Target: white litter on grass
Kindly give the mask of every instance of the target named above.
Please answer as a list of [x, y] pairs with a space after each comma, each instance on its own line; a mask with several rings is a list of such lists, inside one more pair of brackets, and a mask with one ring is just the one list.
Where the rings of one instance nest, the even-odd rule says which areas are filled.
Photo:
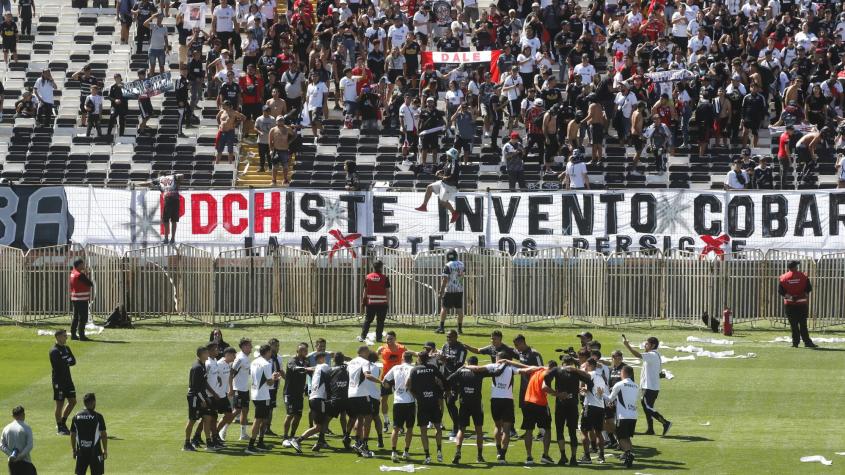
[[815, 455], [811, 456], [805, 456], [800, 458], [800, 462], [819, 462], [824, 465], [832, 465], [832, 461], [827, 459], [820, 455]]
[[694, 355], [678, 356], [670, 357], [662, 356], [661, 354], [661, 359], [662, 363], [672, 362], [679, 361], [691, 361], [696, 359]]
[[648, 473], [639, 472], [635, 472], [634, 475], [652, 475]]
[[[839, 337], [831, 337], [833, 338], [825, 337], [813, 337], [813, 342], [828, 343], [845, 343], [845, 338]], [[791, 343], [792, 341], [791, 337], [787, 336], [781, 336], [767, 342], [768, 343], [780, 343], [784, 342], [787, 343]]]
[[675, 378], [674, 374], [667, 370], [664, 370], [665, 379], [670, 380]]
[[693, 353], [689, 356], [682, 356], [670, 358], [662, 357], [662, 362], [688, 360], [693, 360], [697, 357], [704, 357], [718, 359], [726, 359], [730, 358], [741, 359], [753, 358], [757, 356], [756, 353], [751, 353], [736, 355], [733, 350], [729, 350], [718, 352], [714, 352], [690, 345], [691, 346], [675, 347], [673, 350], [684, 353]]
[[[86, 335], [98, 335], [102, 333], [105, 328], [94, 324], [89, 322], [85, 327], [85, 331]], [[56, 331], [50, 330], [44, 330], [40, 329], [35, 333], [39, 336], [54, 336]]]
[[412, 464], [408, 464], [403, 466], [393, 466], [381, 465], [378, 469], [382, 472], [399, 472], [414, 473], [415, 471], [422, 470], [429, 468], [425, 466], [416, 466]]
[[699, 423], [700, 426], [710, 426], [711, 424], [711, 422], [709, 421], [703, 423]]
[[735, 341], [725, 339], [703, 338], [692, 336], [688, 336], [686, 341], [691, 342], [706, 343], [720, 345], [733, 345]]
[[840, 455], [841, 456], [845, 455], [845, 452], [835, 452], [836, 455]]

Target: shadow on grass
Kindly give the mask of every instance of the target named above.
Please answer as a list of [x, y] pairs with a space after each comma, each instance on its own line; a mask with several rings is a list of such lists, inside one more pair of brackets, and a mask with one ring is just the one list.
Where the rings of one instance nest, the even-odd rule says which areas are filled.
[[813, 349], [813, 351], [820, 351], [837, 352], [841, 352], [845, 351], [845, 348], [838, 348], [822, 347], [818, 347]]
[[87, 342], [82, 342], [85, 343], [95, 343], [114, 344], [124, 344], [129, 343], [128, 341], [120, 340], [105, 340], [97, 338], [95, 339], [91, 339]]
[[697, 436], [674, 435], [672, 436], [663, 436], [662, 439], [676, 440], [684, 442], [712, 442], [713, 440], [705, 437]]

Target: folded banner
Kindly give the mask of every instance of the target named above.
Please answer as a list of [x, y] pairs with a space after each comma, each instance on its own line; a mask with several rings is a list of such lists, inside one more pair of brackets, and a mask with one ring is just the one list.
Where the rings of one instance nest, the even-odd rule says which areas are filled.
[[500, 73], [498, 69], [498, 59], [502, 50], [494, 50], [490, 51], [452, 52], [426, 51], [422, 52], [422, 65], [424, 69], [427, 64], [433, 64], [437, 65], [450, 64], [489, 63], [491, 75], [494, 82], [498, 82]]
[[[816, 126], [812, 124], [795, 124], [794, 127], [798, 132], [804, 133], [817, 132]], [[773, 137], [781, 135], [785, 131], [786, 127], [784, 126], [769, 126], [770, 135]]]
[[175, 89], [175, 85], [170, 72], [150, 77], [144, 80], [138, 80], [129, 82], [125, 84], [123, 89], [125, 98], [130, 99], [135, 99], [142, 96], [152, 97]]
[[677, 82], [683, 80], [690, 80], [696, 77], [694, 73], [685, 69], [676, 69], [678, 70], [663, 71], [659, 71], [645, 74], [645, 76], [653, 82], [657, 83], [670, 82]]

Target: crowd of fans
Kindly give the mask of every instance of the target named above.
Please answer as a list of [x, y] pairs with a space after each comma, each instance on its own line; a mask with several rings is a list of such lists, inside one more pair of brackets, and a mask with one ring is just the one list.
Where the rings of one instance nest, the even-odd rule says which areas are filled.
[[[122, 41], [128, 43], [133, 29], [135, 53], [146, 52], [150, 68], [138, 72], [139, 79], [170, 70], [167, 54], [178, 49], [179, 72], [172, 71], [180, 115], [179, 132], [197, 122], [193, 114], [201, 98], [217, 99], [221, 137], [217, 149], [233, 157], [231, 131], [240, 127], [245, 138], [261, 142], [261, 168], [283, 164], [287, 181], [287, 158], [278, 160], [270, 146], [269, 116], [290, 130], [284, 151], [292, 155], [308, 126], [315, 144], [321, 142], [322, 124], [333, 111], [346, 127], [369, 132], [386, 130], [401, 134], [401, 153], [411, 170], [436, 168], [445, 150], [454, 147], [465, 162], [480, 159], [472, 153], [477, 121], [483, 124], [482, 149], [501, 154], [502, 171], [509, 174], [512, 188], [525, 182], [520, 173], [533, 162], [553, 178], [562, 168], [555, 158], [566, 156], [571, 163], [604, 161], [608, 139], [633, 148], [629, 171], [636, 174], [651, 166], [659, 172], [667, 171], [667, 156], [681, 150], [700, 156], [737, 154], [738, 148], [766, 146], [760, 131], [772, 126], [772, 144], [778, 147], [777, 157], [757, 156], [739, 158], [725, 185], [730, 188], [774, 188], [773, 163], [778, 165], [781, 186], [791, 186], [786, 178], [794, 173], [805, 183], [814, 183], [817, 163], [833, 163], [843, 108], [845, 16], [842, 3], [801, 0], [596, 0], [588, 5], [574, 0], [500, 0], [484, 9], [474, 0], [430, 1], [294, 0], [281, 15], [274, 0], [186, 0], [182, 1], [115, 0]], [[85, 70], [71, 74], [81, 87], [81, 125], [100, 134], [100, 116], [110, 102], [109, 135], [117, 122], [122, 134], [126, 105], [118, 75], [109, 89]], [[46, 70], [30, 95], [27, 91], [15, 107], [19, 115], [37, 115], [44, 124], [52, 120], [54, 82]], [[431, 65], [422, 63], [423, 51], [501, 50], [496, 64]], [[185, 15], [191, 4], [206, 4], [208, 23], [195, 28]], [[5, 25], [16, 21], [7, 14], [2, 29], [4, 51], [13, 53], [17, 30]], [[146, 131], [146, 119], [155, 113], [148, 97], [140, 97], [141, 132]], [[568, 170], [584, 168], [567, 166], [560, 176], [567, 184], [584, 181]], [[177, 29], [169, 33], [162, 20], [173, 15]], [[839, 183], [845, 186], [845, 170], [837, 164]]]

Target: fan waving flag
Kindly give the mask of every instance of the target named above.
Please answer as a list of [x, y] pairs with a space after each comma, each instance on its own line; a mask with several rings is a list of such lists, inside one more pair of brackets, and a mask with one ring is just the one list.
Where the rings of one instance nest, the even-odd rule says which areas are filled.
[[495, 50], [491, 51], [452, 52], [426, 51], [422, 52], [422, 67], [425, 68], [427, 64], [439, 65], [448, 64], [489, 63], [491, 75], [494, 82], [498, 82], [500, 74], [498, 67], [498, 60], [501, 50]]

